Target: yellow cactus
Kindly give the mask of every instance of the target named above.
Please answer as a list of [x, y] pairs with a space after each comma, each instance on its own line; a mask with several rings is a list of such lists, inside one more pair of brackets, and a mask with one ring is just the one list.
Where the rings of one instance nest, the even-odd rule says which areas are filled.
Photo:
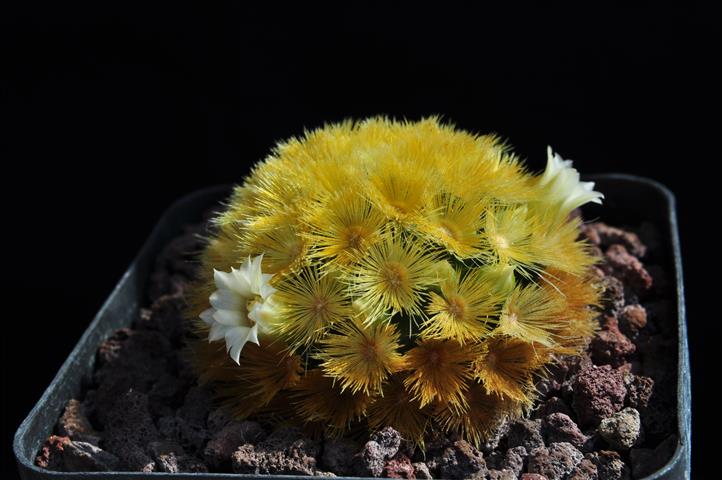
[[557, 355], [578, 353], [594, 332], [594, 310], [599, 294], [587, 273], [595, 260], [587, 244], [578, 238], [579, 219], [569, 213], [586, 202], [600, 202], [602, 197], [567, 162], [549, 150], [547, 169], [540, 175], [531, 175], [517, 157], [497, 137], [472, 135], [432, 118], [413, 123], [374, 118], [326, 126], [282, 143], [234, 191], [223, 212], [214, 219], [215, 230], [206, 246], [198, 281], [190, 290], [189, 316], [198, 338], [191, 344], [192, 361], [201, 381], [208, 383], [239, 418], [266, 414], [340, 434], [357, 424], [377, 428], [390, 425], [418, 443], [431, 424], [456, 432], [478, 445], [500, 420], [522, 414], [535, 400], [534, 385]]

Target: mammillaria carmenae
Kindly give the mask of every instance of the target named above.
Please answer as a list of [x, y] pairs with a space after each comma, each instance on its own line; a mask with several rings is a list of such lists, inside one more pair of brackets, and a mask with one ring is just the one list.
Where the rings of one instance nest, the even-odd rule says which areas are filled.
[[339, 434], [356, 424], [379, 428], [389, 424], [413, 441], [423, 441], [424, 432], [433, 422], [478, 444], [501, 418], [521, 415], [535, 399], [534, 383], [558, 354], [576, 354], [594, 332], [594, 309], [600, 293], [587, 274], [595, 260], [586, 243], [579, 239], [579, 218], [569, 213], [586, 202], [601, 202], [602, 195], [582, 181], [569, 162], [549, 151], [546, 171], [532, 176], [510, 149], [495, 136], [469, 134], [432, 118], [413, 123], [374, 118], [364, 121], [329, 125], [282, 143], [234, 191], [223, 212], [218, 215], [204, 253], [198, 281], [191, 289], [189, 315], [198, 336], [191, 349], [193, 364], [199, 375], [239, 419], [252, 415], [305, 423]]

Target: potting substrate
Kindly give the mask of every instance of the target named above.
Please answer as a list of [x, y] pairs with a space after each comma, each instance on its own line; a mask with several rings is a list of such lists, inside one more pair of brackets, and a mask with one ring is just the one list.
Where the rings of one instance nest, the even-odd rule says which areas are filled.
[[85, 380], [81, 394], [68, 402], [52, 436], [47, 439], [36, 459], [37, 466], [58, 471], [223, 472], [254, 474], [418, 478], [454, 478], [552, 480], [602, 480], [641, 478], [664, 466], [676, 450], [677, 339], [673, 281], [663, 267], [663, 239], [651, 223], [621, 228], [598, 222], [585, 224], [581, 233], [595, 246], [602, 261], [593, 269], [605, 292], [598, 316], [600, 328], [582, 357], [562, 357], [536, 385], [540, 395], [529, 418], [506, 423], [496, 435], [478, 448], [431, 425], [423, 447], [415, 446], [390, 427], [374, 432], [360, 432], [341, 438], [326, 438], [305, 430], [302, 424], [277, 424], [265, 418], [235, 420], [214, 402], [211, 392], [197, 383], [184, 351], [188, 322], [183, 319], [185, 287], [193, 277], [208, 228], [207, 220], [187, 227], [186, 232], [176, 238], [161, 252], [147, 286], [147, 304], [131, 327], [118, 330], [98, 347], [93, 375]]

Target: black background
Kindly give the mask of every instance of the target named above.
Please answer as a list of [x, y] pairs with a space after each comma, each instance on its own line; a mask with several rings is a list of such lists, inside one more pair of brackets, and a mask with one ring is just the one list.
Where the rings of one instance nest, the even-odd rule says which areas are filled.
[[694, 465], [697, 473], [703, 472], [712, 428], [712, 390], [720, 317], [713, 306], [719, 246], [712, 228], [718, 214], [717, 150], [712, 147], [719, 125], [715, 94], [719, 87], [716, 15], [696, 7], [673, 9], [656, 5], [578, 10], [550, 3], [529, 8], [410, 6], [398, 9], [362, 7], [299, 9], [278, 4], [264, 12], [241, 3], [147, 4], [137, 7], [122, 3], [71, 7], [62, 2], [0, 11], [0, 141], [4, 268], [2, 272], [2, 478], [13, 478], [15, 470], [10, 444], [12, 434], [47, 385], [164, 210], [175, 198], [206, 185], [239, 182], [254, 162], [265, 156], [275, 141], [330, 121], [384, 114], [413, 119], [436, 113], [469, 130], [501, 133], [534, 168], [542, 168], [548, 143], [584, 173], [619, 171], [647, 176], [665, 183], [677, 194], [685, 267], [694, 391]]

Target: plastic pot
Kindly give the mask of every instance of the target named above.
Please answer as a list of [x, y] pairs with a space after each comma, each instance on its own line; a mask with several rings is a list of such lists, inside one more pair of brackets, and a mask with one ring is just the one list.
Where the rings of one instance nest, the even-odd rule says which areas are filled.
[[[99, 344], [117, 329], [129, 326], [136, 317], [145, 297], [145, 284], [156, 257], [165, 244], [181, 233], [183, 225], [197, 221], [203, 212], [226, 198], [231, 189], [226, 185], [199, 190], [178, 200], [163, 215], [143, 247], [107, 299], [40, 399], [16, 431], [13, 445], [20, 475], [24, 479], [79, 479], [102, 478], [133, 479], [149, 478], [160, 475], [168, 479], [231, 479], [239, 476], [231, 474], [169, 474], [125, 472], [75, 473], [54, 472], [35, 466], [34, 461], [40, 447], [52, 432], [58, 418], [69, 399], [77, 397], [81, 390], [81, 380], [92, 372]], [[676, 303], [678, 344], [677, 379], [677, 437], [679, 441], [676, 451], [667, 464], [646, 479], [686, 479], [690, 477], [690, 440], [691, 418], [690, 380], [682, 269], [674, 195], [658, 182], [643, 178], [620, 174], [603, 174], [587, 178], [597, 182], [596, 189], [606, 195], [603, 208], [592, 206], [585, 213], [586, 218], [598, 217], [612, 225], [637, 224], [643, 221], [650, 221], [659, 228], [665, 241], [663, 247], [666, 270], [676, 282], [675, 297], [672, 301]], [[264, 475], [256, 478], [271, 479], [288, 479], [297, 477]], [[247, 479], [257, 477], [244, 475]]]

